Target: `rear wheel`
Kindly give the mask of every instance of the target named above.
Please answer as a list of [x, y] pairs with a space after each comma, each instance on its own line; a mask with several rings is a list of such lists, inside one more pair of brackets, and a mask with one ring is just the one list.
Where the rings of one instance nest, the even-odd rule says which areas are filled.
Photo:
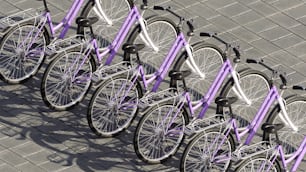
[[13, 84], [17, 84], [22, 82], [30, 78], [36, 74], [44, 60], [45, 54], [46, 45], [49, 44], [48, 34], [44, 29], [41, 33], [38, 27], [33, 24], [33, 22], [26, 22], [18, 25], [10, 29], [8, 33], [2, 38], [0, 45], [0, 71], [2, 80], [8, 83]]

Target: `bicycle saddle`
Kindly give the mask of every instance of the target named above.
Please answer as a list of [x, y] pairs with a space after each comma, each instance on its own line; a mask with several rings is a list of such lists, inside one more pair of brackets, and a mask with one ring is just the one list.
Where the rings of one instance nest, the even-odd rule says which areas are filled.
[[275, 124], [263, 123], [261, 128], [262, 130], [268, 133], [274, 133], [279, 130], [283, 128], [285, 125], [282, 123]]
[[215, 103], [220, 106], [227, 107], [228, 107], [232, 104], [236, 102], [238, 99], [237, 97], [218, 97], [215, 99]]
[[122, 48], [124, 52], [125, 51], [127, 53], [131, 54], [135, 54], [139, 52], [137, 51], [139, 51], [145, 47], [145, 45], [143, 44], [124, 44]]
[[78, 17], [76, 20], [76, 24], [77, 24], [83, 27], [89, 27], [93, 24], [97, 22], [99, 19], [96, 17], [85, 18], [83, 17]]
[[180, 71], [173, 71], [173, 70], [169, 72], [169, 77], [171, 77], [173, 79], [178, 80], [182, 80], [186, 77], [190, 75], [192, 72], [190, 70]]

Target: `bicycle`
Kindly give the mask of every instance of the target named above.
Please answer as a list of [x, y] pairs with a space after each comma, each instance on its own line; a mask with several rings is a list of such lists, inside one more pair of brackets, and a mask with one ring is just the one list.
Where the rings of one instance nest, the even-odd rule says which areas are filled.
[[[186, 22], [189, 30], [187, 34], [189, 38], [187, 42], [181, 28], [185, 19], [174, 12], [169, 7], [165, 8], [159, 6], [155, 6], [154, 9], [159, 10], [165, 10], [179, 18], [179, 34], [158, 70], [152, 75], [145, 75], [144, 68], [144, 64], [139, 57], [138, 51], [144, 48], [141, 44], [135, 44], [137, 45], [127, 43], [124, 47], [126, 54], [135, 54], [138, 65], [133, 67], [120, 64], [104, 67], [96, 71], [93, 79], [98, 82], [99, 87], [94, 93], [89, 106], [87, 117], [89, 126], [96, 135], [106, 137], [110, 137], [120, 133], [130, 125], [138, 112], [138, 105], [139, 99], [143, 94], [143, 89], [146, 95], [149, 93], [149, 84], [154, 82], [151, 92], [156, 92], [160, 86], [176, 56], [183, 47], [185, 48], [185, 53], [183, 53], [185, 59], [195, 59], [201, 58], [205, 61], [209, 61], [210, 56], [204, 56], [204, 58], [198, 55], [204, 54], [207, 51], [211, 52], [213, 47], [215, 54], [211, 54], [213, 58], [217, 55], [220, 61], [217, 63], [222, 63], [223, 59], [221, 50], [214, 46], [203, 42], [199, 42], [191, 46], [189, 44], [190, 39], [194, 34], [194, 28], [190, 20]], [[198, 66], [193, 64], [191, 60], [190, 64], [195, 73], [200, 69], [201, 74], [205, 74], [206, 70], [206, 66], [204, 69], [204, 73]], [[131, 64], [131, 60], [127, 60], [122, 64]]]
[[[39, 13], [33, 9], [29, 9], [12, 15], [1, 19], [0, 22], [0, 30], [4, 35], [0, 45], [0, 78], [4, 81], [10, 84], [16, 84], [24, 82], [36, 74], [43, 63], [46, 54], [51, 55], [47, 48], [51, 41], [52, 40], [63, 39], [67, 33], [78, 12], [82, 7], [84, 0], [74, 0], [69, 10], [61, 22], [55, 25], [52, 22], [52, 18], [46, 0], [43, 0], [44, 10]], [[100, 4], [101, 0], [90, 0], [85, 7], [86, 7], [83, 11], [83, 15], [90, 13], [84, 13], [90, 9], [96, 8], [95, 12], [99, 15], [101, 24], [106, 19], [109, 14], [108, 11], [104, 12]], [[116, 25], [117, 21], [113, 21], [120, 17], [114, 14], [112, 19], [107, 19]], [[129, 11], [129, 5], [123, 6], [122, 4], [122, 12]], [[126, 0], [118, 0], [113, 3], [126, 2], [130, 2]], [[113, 26], [106, 27], [111, 30], [116, 30]], [[106, 8], [108, 6], [102, 6]], [[47, 60], [52, 60], [52, 58]]]
[[[177, 38], [177, 30], [172, 21], [164, 17], [157, 17], [149, 18], [146, 22], [143, 18], [135, 4], [130, 11], [126, 19], [116, 37], [111, 44], [101, 52], [98, 46], [97, 40], [92, 27], [90, 26], [95, 23], [89, 20], [87, 22], [85, 17], [81, 17], [76, 21], [83, 20], [83, 24], [78, 24], [81, 28], [89, 28], [91, 35], [91, 39], [87, 41], [79, 41], [78, 34], [74, 37], [64, 40], [61, 42], [56, 42], [51, 49], [58, 50], [54, 56], [54, 60], [48, 66], [44, 74], [41, 86], [41, 93], [44, 103], [51, 108], [57, 110], [65, 110], [74, 106], [81, 101], [86, 94], [90, 87], [92, 74], [96, 70], [96, 66], [106, 65], [106, 66], [110, 65], [117, 54], [121, 45], [128, 34], [130, 29], [137, 20], [139, 26], [133, 31], [144, 37], [144, 42], [150, 46], [152, 51], [157, 51], [161, 54], [164, 50], [159, 41], [159, 33], [155, 32], [152, 28], [159, 26], [167, 32], [167, 37], [169, 40]], [[141, 7], [142, 11], [147, 9], [147, 0], [143, 0]], [[108, 57], [103, 64], [102, 60], [108, 55]], [[139, 28], [141, 28], [141, 32], [139, 34]], [[86, 27], [83, 26], [85, 22]], [[93, 57], [94, 54], [96, 58]]]
[[240, 159], [239, 166], [234, 170], [238, 172], [247, 171], [258, 171], [256, 172], [265, 171], [279, 171], [277, 172], [285, 171], [289, 171], [289, 164], [295, 160], [292, 167], [291, 167], [290, 171], [293, 172], [297, 171], [299, 166], [303, 159], [306, 153], [306, 137], [304, 134], [304, 138], [300, 145], [294, 153], [288, 157], [284, 154], [285, 150], [283, 149], [282, 142], [279, 138], [277, 132], [285, 126], [283, 123], [275, 124], [264, 123], [261, 128], [266, 133], [274, 134], [276, 139], [276, 146], [272, 146], [267, 142], [262, 142], [248, 146], [243, 146], [233, 154], [236, 159]]
[[[261, 92], [262, 94], [266, 94], [270, 87], [270, 82], [264, 73], [250, 69], [245, 69], [238, 73], [236, 71], [236, 67], [240, 60], [240, 54], [237, 47], [233, 47], [220, 38], [216, 34], [202, 33], [200, 35], [214, 38], [222, 43], [226, 45], [225, 56], [227, 58], [225, 62], [217, 68], [219, 72], [216, 76], [207, 93], [198, 101], [192, 102], [190, 97], [189, 89], [186, 85], [185, 79], [190, 72], [179, 72], [180, 66], [185, 59], [179, 59], [179, 62], [174, 65], [174, 69], [168, 74], [171, 78], [169, 89], [161, 92], [153, 93], [141, 99], [139, 105], [145, 107], [150, 107], [146, 109], [137, 126], [133, 142], [135, 151], [138, 157], [144, 161], [150, 163], [159, 163], [164, 161], [171, 157], [178, 149], [183, 141], [185, 134], [191, 136], [195, 134], [200, 126], [199, 122], [203, 118], [208, 109], [211, 104], [213, 99], [226, 77], [230, 74], [234, 81], [234, 86], [237, 88], [239, 97], [245, 101], [247, 105], [252, 103], [252, 99], [248, 99], [253, 94], [254, 90], [249, 90], [246, 84], [249, 80], [248, 77], [250, 76], [257, 82], [266, 86]], [[232, 49], [236, 57], [232, 60], [236, 65], [232, 66], [229, 58], [231, 53]], [[177, 83], [181, 79], [183, 83], [183, 91], [181, 94]], [[200, 111], [198, 115], [196, 115], [196, 110]]]
[[[296, 114], [289, 114], [286, 110], [286, 104], [283, 99], [282, 96], [287, 87], [287, 81], [283, 74], [279, 74], [282, 83], [280, 87], [281, 92], [279, 93], [274, 83], [258, 111], [249, 125], [241, 130], [238, 130], [238, 126], [235, 120], [239, 119], [232, 111], [231, 104], [234, 104], [237, 100], [236, 96], [228, 98], [220, 97], [216, 98], [216, 103], [220, 106], [229, 107], [229, 119], [221, 123], [216, 122], [212, 125], [211, 121], [205, 122], [206, 119], [201, 121], [202, 125], [199, 133], [188, 145], [183, 154], [181, 161], [181, 171], [188, 171], [197, 169], [208, 170], [217, 169], [221, 171], [226, 171], [230, 166], [232, 158], [232, 153], [236, 148], [237, 143], [240, 144], [237, 149], [243, 145], [249, 145], [254, 137], [257, 130], [267, 114], [269, 109], [276, 100], [278, 104], [275, 106], [281, 108], [281, 115], [282, 122], [291, 127], [291, 131], [297, 132], [298, 131], [303, 131], [303, 127], [301, 127], [291, 121]], [[246, 63], [257, 63], [272, 71], [274, 76], [279, 73], [267, 65], [262, 62], [264, 61], [259, 61], [248, 59]], [[305, 98], [300, 98], [296, 103], [303, 101], [302, 104], [306, 103]], [[242, 144], [242, 137], [246, 136], [245, 142]], [[217, 117], [225, 118], [224, 114], [221, 114]], [[293, 89], [297, 89], [297, 87], [293, 87]], [[268, 141], [272, 144], [274, 142]], [[297, 115], [303, 115], [302, 113]]]

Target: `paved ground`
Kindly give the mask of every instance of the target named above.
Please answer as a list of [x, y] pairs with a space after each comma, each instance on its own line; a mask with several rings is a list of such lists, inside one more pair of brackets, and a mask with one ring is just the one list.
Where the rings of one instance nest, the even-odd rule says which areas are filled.
[[[70, 111], [62, 112], [56, 112], [48, 109], [43, 103], [40, 96], [40, 79], [45, 68], [44, 65], [38, 75], [23, 85], [7, 85], [0, 80], [0, 171], [6, 172], [21, 171], [37, 172], [42, 171], [59, 171], [63, 172], [92, 171], [178, 171], [180, 152], [168, 162], [161, 165], [148, 165], [140, 161], [133, 152], [132, 141], [134, 128], [132, 127], [126, 132], [115, 138], [98, 138], [88, 129], [86, 118], [85, 119], [89, 96], [77, 107]], [[185, 15], [194, 18], [198, 31], [204, 31], [217, 32], [229, 41], [239, 43], [243, 52], [243, 57], [264, 58], [272, 66], [286, 71], [291, 83], [306, 84], [306, 7], [305, 0], [173, 0], [161, 1], [157, 1], [171, 5]], [[35, 0], [0, 0], [0, 16], [5, 16], [30, 7], [41, 8], [43, 2]], [[48, 0], [52, 13], [57, 15], [54, 20], [58, 21], [63, 14], [69, 7], [70, 1]], [[304, 161], [299, 171], [306, 171], [306, 162]], [[193, 41], [200, 40], [197, 35]], [[300, 92], [297, 94], [305, 94]]]

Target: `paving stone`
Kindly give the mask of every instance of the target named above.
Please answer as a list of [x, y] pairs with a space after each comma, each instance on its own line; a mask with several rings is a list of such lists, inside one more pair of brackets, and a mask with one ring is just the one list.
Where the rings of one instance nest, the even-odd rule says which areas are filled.
[[11, 165], [14, 166], [16, 166], [20, 164], [26, 163], [27, 161], [19, 155], [11, 151], [7, 150], [0, 152], [0, 159], [5, 162], [6, 162]]
[[278, 50], [280, 51], [275, 52], [272, 54], [269, 55], [272, 56], [275, 60], [273, 61], [278, 62], [283, 62], [280, 64], [286, 64], [286, 66], [290, 67], [295, 65], [299, 63], [299, 62], [298, 58], [294, 56], [288, 52], [283, 50]]
[[276, 15], [269, 16], [269, 19], [283, 27], [288, 29], [289, 28], [295, 27], [296, 26], [300, 24], [300, 23], [293, 18], [287, 15], [280, 12], [281, 13], [274, 14]]
[[200, 4], [195, 5], [194, 8], [195, 6], [194, 12], [195, 14], [206, 19], [214, 18], [215, 17], [219, 15], [220, 15], [217, 11], [211, 8], [210, 8], [205, 4], [200, 3]]
[[230, 31], [233, 34], [238, 38], [247, 42], [251, 42], [261, 39], [259, 36], [253, 33], [242, 27], [237, 27], [239, 28], [236, 28]]
[[276, 9], [275, 9], [270, 5], [261, 1], [257, 1], [257, 2], [251, 4], [248, 6], [264, 16], [266, 16], [266, 17], [270, 15], [272, 15], [278, 12], [277, 11]]
[[252, 45], [261, 51], [267, 54], [269, 54], [277, 51], [281, 49], [279, 48], [273, 44], [269, 41], [268, 41], [265, 39], [258, 39], [260, 40], [256, 40], [252, 42]]
[[253, 10], [249, 9], [251, 10], [244, 11], [246, 12], [241, 13], [238, 15], [232, 17], [233, 20], [235, 21], [240, 25], [245, 25], [254, 21], [258, 20], [262, 18], [262, 16], [258, 14], [258, 13]]
[[245, 25], [245, 27], [254, 32], [254, 33], [258, 33], [262, 32], [266, 30], [268, 30], [275, 27], [278, 27], [275, 23], [267, 19], [263, 18], [260, 19], [255, 21], [254, 21]]
[[302, 4], [298, 6], [290, 9], [285, 12], [287, 14], [295, 19], [298, 19], [306, 16], [305, 12], [306, 8], [306, 5], [304, 4]]
[[235, 3], [228, 5], [223, 8], [219, 8], [218, 11], [219, 12], [225, 16], [230, 17], [231, 17], [244, 13], [249, 10], [250, 10], [249, 8], [240, 3]]
[[31, 142], [27, 142], [27, 143], [11, 148], [12, 151], [22, 156], [23, 157], [30, 156], [28, 155], [34, 154], [38, 152], [42, 151], [43, 148], [40, 146], [36, 144], [38, 143]]
[[26, 163], [16, 166], [17, 169], [19, 169], [19, 171], [26, 172], [45, 172], [45, 170], [41, 168], [40, 169], [37, 165], [30, 163]]
[[280, 10], [284, 10], [289, 9], [300, 5], [304, 2], [300, 0], [289, 0], [291, 1], [285, 0], [277, 0], [279, 1], [275, 1], [275, 2], [271, 4], [275, 7]]
[[287, 48], [286, 50], [291, 53], [298, 57], [304, 56], [306, 53], [306, 48], [305, 50], [306, 42], [304, 42], [299, 44], [298, 44], [294, 46]]
[[292, 34], [289, 31], [281, 27], [275, 27], [273, 28], [272, 28], [268, 30], [261, 32], [260, 34], [263, 38], [267, 40], [272, 41], [276, 40], [289, 35]]
[[238, 23], [236, 23], [229, 18], [221, 15], [220, 15], [218, 16], [217, 16], [211, 19], [209, 19], [210, 22], [218, 27], [219, 27], [224, 30], [230, 30], [238, 27], [237, 24]]
[[273, 42], [273, 43], [282, 48], [286, 49], [286, 48], [294, 46], [301, 43], [305, 42], [305, 40], [298, 36], [293, 34], [289, 34], [291, 35], [288, 35], [279, 39], [278, 39], [274, 41]]
[[11, 166], [7, 164], [4, 164], [0, 166], [0, 171], [7, 172], [18, 172], [19, 170], [18, 169]]
[[207, 0], [209, 1], [205, 1], [205, 5], [206, 4], [210, 7], [214, 9], [223, 8], [226, 6], [228, 6], [236, 2], [233, 0], [217, 0], [219, 1], [213, 0]]

